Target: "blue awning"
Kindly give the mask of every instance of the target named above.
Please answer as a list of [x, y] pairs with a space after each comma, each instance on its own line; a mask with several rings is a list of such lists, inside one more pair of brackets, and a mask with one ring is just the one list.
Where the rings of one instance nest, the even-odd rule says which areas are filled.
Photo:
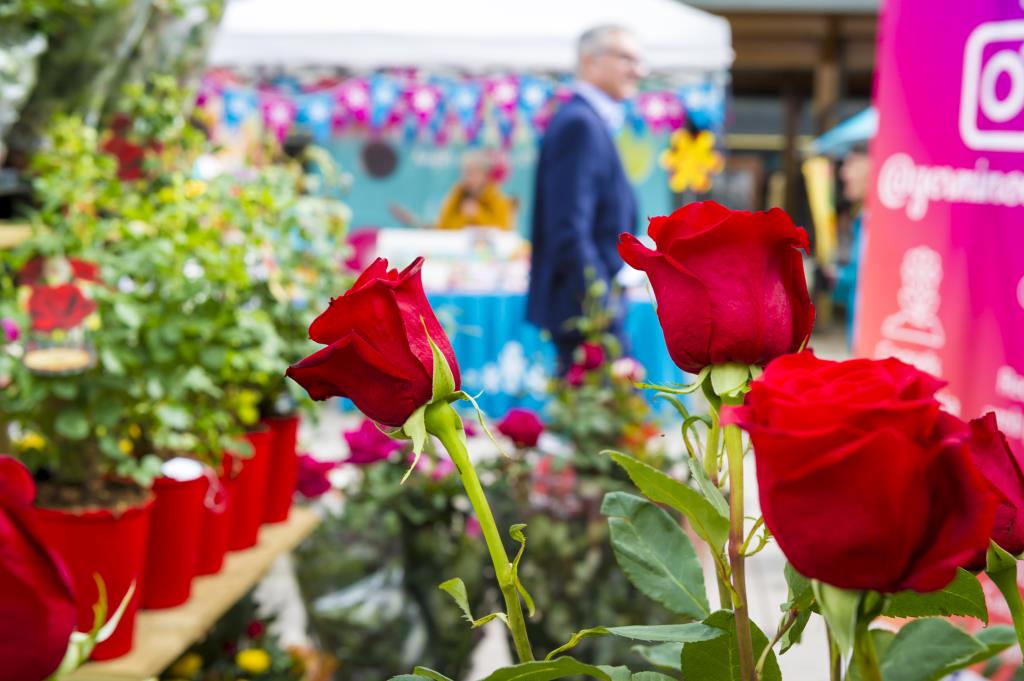
[[878, 127], [878, 113], [874, 107], [869, 107], [844, 121], [814, 140], [811, 147], [813, 153], [818, 155], [839, 156], [845, 155], [855, 144], [867, 142], [874, 136]]

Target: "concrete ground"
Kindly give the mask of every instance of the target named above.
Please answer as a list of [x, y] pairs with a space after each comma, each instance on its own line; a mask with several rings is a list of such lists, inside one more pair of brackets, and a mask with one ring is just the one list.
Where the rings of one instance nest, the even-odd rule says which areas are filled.
[[[748, 592], [752, 619], [771, 638], [781, 617], [780, 605], [787, 599], [787, 589], [783, 574], [785, 560], [775, 543], [770, 543], [766, 548], [747, 562]], [[258, 587], [257, 597], [264, 607], [277, 613], [276, 631], [285, 645], [307, 644], [305, 615], [288, 555], [278, 560], [267, 577]], [[805, 631], [802, 644], [794, 647], [778, 659], [784, 678], [793, 681], [824, 681], [828, 678], [826, 637], [823, 621], [814, 616]], [[300, 437], [307, 450], [324, 459], [336, 459], [344, 456], [340, 430], [353, 427], [359, 418], [353, 415], [342, 415], [328, 405], [324, 410], [320, 423], [314, 426], [305, 425]], [[473, 669], [464, 681], [477, 681], [495, 669], [511, 663], [511, 656], [499, 622], [495, 621], [485, 628], [485, 635], [474, 654]], [[841, 332], [817, 334], [811, 345], [819, 356], [840, 360], [849, 355]], [[746, 461], [745, 502], [748, 516], [759, 515], [753, 456]], [[475, 454], [482, 454], [492, 448], [486, 438], [478, 437], [470, 445]], [[714, 585], [714, 573], [706, 554], [704, 558], [707, 585]], [[682, 450], [681, 441], [671, 444]], [[714, 589], [710, 587], [709, 593], [715, 601]], [[600, 623], [580, 623], [581, 627]]]

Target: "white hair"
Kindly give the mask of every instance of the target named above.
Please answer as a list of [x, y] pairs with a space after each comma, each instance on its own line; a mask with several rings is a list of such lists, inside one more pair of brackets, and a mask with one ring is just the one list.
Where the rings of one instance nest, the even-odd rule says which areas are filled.
[[610, 36], [617, 34], [629, 34], [632, 32], [623, 26], [612, 24], [606, 24], [593, 27], [585, 31], [579, 38], [577, 44], [577, 59], [580, 60], [585, 56], [595, 55], [605, 49], [608, 45]]

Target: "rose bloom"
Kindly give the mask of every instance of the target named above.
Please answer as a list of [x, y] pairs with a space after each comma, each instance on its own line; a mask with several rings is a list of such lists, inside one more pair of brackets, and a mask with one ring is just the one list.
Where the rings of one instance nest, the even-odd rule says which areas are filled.
[[793, 567], [801, 574], [841, 588], [892, 592], [907, 589], [925, 592], [944, 588], [961, 568], [987, 546], [995, 517], [996, 499], [973, 460], [968, 430], [962, 421], [942, 411], [934, 395], [943, 382], [895, 359], [826, 361], [806, 352], [777, 358], [751, 386], [743, 407], [723, 408], [723, 423], [738, 424], [749, 433], [754, 446], [760, 500], [765, 522]]
[[428, 302], [421, 283], [422, 257], [401, 272], [388, 268], [387, 260], [378, 258], [359, 277], [348, 292], [332, 300], [327, 310], [314, 320], [310, 328], [310, 339], [327, 346], [290, 367], [286, 374], [300, 384], [315, 401], [337, 396], [349, 398], [362, 413], [380, 423], [399, 428], [418, 408], [431, 401], [434, 358], [430, 341], [438, 348], [450, 365], [457, 391], [460, 385], [459, 369], [450, 343]]
[[524, 408], [511, 408], [497, 425], [498, 431], [512, 440], [517, 447], [527, 448], [536, 446], [540, 436], [544, 430], [544, 424], [535, 412]]
[[651, 250], [630, 234], [620, 236], [619, 253], [628, 265], [647, 273], [657, 301], [657, 312], [672, 360], [686, 372], [697, 373], [707, 365], [730, 362], [762, 365], [778, 356], [798, 350], [810, 335], [814, 314], [807, 288], [800, 250], [808, 251], [808, 237], [780, 208], [764, 212], [733, 211], [711, 201], [688, 204], [668, 216], [651, 218], [648, 231], [657, 248]]
[[61, 559], [43, 540], [34, 509], [35, 485], [27, 469], [18, 460], [0, 455], [0, 605], [0, 661], [0, 681], [25, 681], [45, 678], [55, 671], [61, 662], [77, 622], [77, 611], [72, 581]]

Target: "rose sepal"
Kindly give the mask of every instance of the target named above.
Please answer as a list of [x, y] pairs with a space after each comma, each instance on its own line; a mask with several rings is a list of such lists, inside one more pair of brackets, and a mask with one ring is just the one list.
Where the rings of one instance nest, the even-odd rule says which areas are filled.
[[992, 541], [986, 553], [986, 573], [1002, 594], [1010, 612], [1019, 645], [1024, 649], [1024, 604], [1018, 584], [1017, 558]]

